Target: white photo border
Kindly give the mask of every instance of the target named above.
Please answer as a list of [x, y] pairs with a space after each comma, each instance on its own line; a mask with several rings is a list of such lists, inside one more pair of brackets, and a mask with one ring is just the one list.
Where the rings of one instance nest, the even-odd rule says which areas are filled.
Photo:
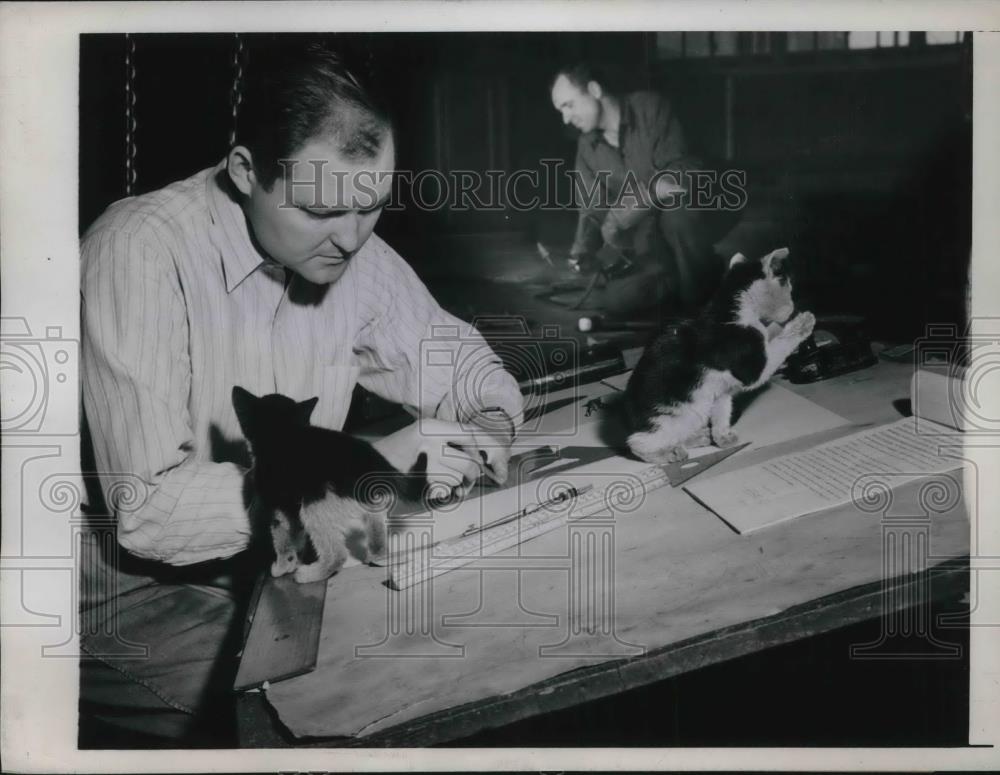
[[[78, 123], [79, 35], [85, 33], [310, 31], [575, 30], [826, 30], [994, 30], [974, 34], [974, 133], [972, 301], [971, 319], [1000, 319], [1000, 117], [1000, 5], [988, 2], [782, 2], [761, 0], [649, 2], [638, 1], [438, 2], [383, 0], [379, 2], [141, 3], [3, 3], [0, 7], [0, 239], [3, 318], [23, 318], [37, 338], [56, 326], [62, 339], [79, 341], [78, 201]], [[17, 454], [3, 454], [3, 557], [2, 742], [5, 768], [10, 771], [197, 772], [344, 770], [674, 769], [867, 770], [1000, 768], [1000, 648], [994, 627], [972, 627], [970, 742], [981, 747], [950, 749], [622, 749], [372, 750], [191, 751], [146, 753], [77, 751], [77, 660], [41, 658], [41, 647], [52, 640], [48, 627], [19, 626], [8, 617], [38, 601], [65, 600], [66, 622], [72, 620], [73, 595], [58, 559], [65, 536], [53, 529], [53, 552], [33, 566], [17, 563], [16, 522], [20, 517]], [[1000, 510], [1000, 478], [982, 475], [999, 469], [997, 455], [981, 449], [976, 455], [984, 508]], [[1000, 514], [979, 514], [979, 553], [1000, 558]], [[995, 583], [982, 585], [973, 622], [1000, 622], [1000, 595]], [[37, 439], [38, 448], [55, 448], [66, 471], [79, 465], [77, 440], [56, 436]]]

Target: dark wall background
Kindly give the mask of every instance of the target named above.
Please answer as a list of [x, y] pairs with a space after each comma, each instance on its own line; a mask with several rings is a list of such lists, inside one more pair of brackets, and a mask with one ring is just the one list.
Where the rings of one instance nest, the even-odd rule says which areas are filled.
[[[382, 85], [396, 114], [398, 125], [397, 168], [402, 169], [470, 170], [537, 168], [541, 158], [573, 159], [573, 146], [551, 105], [547, 86], [551, 72], [563, 62], [590, 57], [612, 62], [637, 76], [634, 80], [645, 86], [647, 70], [645, 36], [632, 34], [498, 33], [401, 33], [330, 35], [356, 59], [369, 53], [378, 66]], [[217, 162], [224, 156], [231, 127], [230, 91], [233, 81], [234, 35], [135, 35], [137, 150], [137, 193], [152, 190]], [[82, 37], [80, 94], [81, 136], [81, 229], [85, 229], [110, 202], [124, 195], [125, 101], [125, 37], [121, 35], [86, 35]], [[508, 213], [452, 213], [445, 211], [431, 212], [430, 222], [453, 233], [524, 229], [525, 220]], [[379, 231], [407, 232], [427, 229], [429, 213], [386, 213]], [[254, 48], [268, 45], [271, 35], [242, 35], [252, 67]]]
[[[962, 322], [971, 234], [971, 43], [942, 47], [735, 56], [715, 59], [656, 60], [654, 36], [648, 33], [396, 33], [336, 36], [346, 48], [375, 55], [399, 120], [398, 169], [477, 170], [538, 169], [540, 158], [572, 160], [573, 147], [548, 99], [548, 78], [558, 64], [583, 58], [616, 65], [625, 85], [663, 90], [675, 102], [693, 148], [715, 162], [747, 170], [751, 194], [742, 222], [722, 247], [758, 252], [787, 243], [797, 258], [799, 300], [817, 310], [865, 314], [876, 333], [903, 338], [919, 335], [926, 322]], [[230, 105], [234, 35], [135, 35], [137, 192], [152, 190], [217, 162], [225, 154], [232, 121]], [[124, 35], [83, 35], [81, 47], [80, 114], [80, 224], [84, 230], [109, 203], [124, 195]], [[419, 211], [412, 208], [385, 214], [377, 229], [424, 275], [434, 275], [432, 260], [442, 241], [462, 235], [506, 235], [529, 244], [540, 234], [556, 245], [570, 241], [573, 213], [519, 212], [513, 208], [490, 212]], [[250, 64], [263, 36], [245, 35]]]

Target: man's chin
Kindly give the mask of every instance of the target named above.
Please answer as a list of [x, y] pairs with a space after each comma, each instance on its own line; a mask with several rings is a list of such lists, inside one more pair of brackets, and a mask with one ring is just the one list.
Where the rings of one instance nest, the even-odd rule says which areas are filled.
[[300, 272], [301, 276], [305, 279], [314, 284], [321, 285], [331, 284], [339, 280], [346, 270], [349, 262], [345, 261], [341, 263], [333, 265], [324, 265], [316, 267], [309, 267]]

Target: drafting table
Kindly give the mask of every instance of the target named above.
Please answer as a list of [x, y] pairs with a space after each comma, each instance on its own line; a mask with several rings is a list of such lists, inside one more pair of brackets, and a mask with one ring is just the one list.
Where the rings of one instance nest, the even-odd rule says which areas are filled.
[[[610, 580], [613, 596], [582, 603], [578, 596], [601, 586], [581, 584], [568, 560], [574, 538], [558, 530], [521, 545], [507, 563], [453, 571], [434, 579], [425, 597], [388, 590], [385, 569], [360, 566], [344, 570], [327, 588], [322, 622], [302, 623], [317, 630], [319, 657], [314, 672], [271, 685], [266, 692], [242, 692], [237, 700], [240, 744], [249, 747], [368, 745], [405, 747], [447, 743], [483, 730], [647, 685], [694, 669], [894, 612], [968, 589], [969, 518], [963, 496], [938, 511], [921, 510], [914, 486], [901, 488], [889, 513], [866, 513], [853, 505], [787, 522], [749, 535], [738, 535], [680, 489], [659, 489], [636, 510], [609, 523], [604, 536], [583, 538], [607, 549], [587, 572]], [[888, 422], [900, 417], [899, 404], [908, 400], [912, 366], [882, 362], [872, 368], [808, 386], [780, 384], [857, 424]], [[910, 573], [885, 580], [887, 535], [895, 529], [921, 536], [922, 555], [911, 557]], [[399, 607], [428, 605], [432, 612], [400, 620]], [[775, 456], [812, 440], [775, 444]], [[298, 727], [294, 740], [283, 726], [290, 719]], [[870, 649], [892, 649], [892, 643], [872, 643]], [[816, 435], [817, 443], [836, 431]]]

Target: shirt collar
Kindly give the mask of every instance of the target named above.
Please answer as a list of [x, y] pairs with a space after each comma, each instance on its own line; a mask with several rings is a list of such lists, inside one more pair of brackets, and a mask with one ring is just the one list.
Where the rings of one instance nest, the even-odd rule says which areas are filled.
[[[620, 112], [619, 119], [619, 150], [623, 147], [622, 139], [626, 135], [626, 130], [630, 125], [632, 121], [632, 109], [631, 95], [626, 95], [618, 99]], [[603, 143], [607, 144], [602, 130], [598, 129], [594, 129], [584, 135], [590, 144], [592, 148], [596, 148], [599, 144]]]
[[206, 198], [213, 227], [213, 241], [220, 253], [227, 292], [231, 292], [266, 261], [254, 246], [249, 234], [245, 216], [241, 207], [229, 192], [225, 175], [226, 161], [224, 160], [210, 171], [206, 184], [207, 190]]

